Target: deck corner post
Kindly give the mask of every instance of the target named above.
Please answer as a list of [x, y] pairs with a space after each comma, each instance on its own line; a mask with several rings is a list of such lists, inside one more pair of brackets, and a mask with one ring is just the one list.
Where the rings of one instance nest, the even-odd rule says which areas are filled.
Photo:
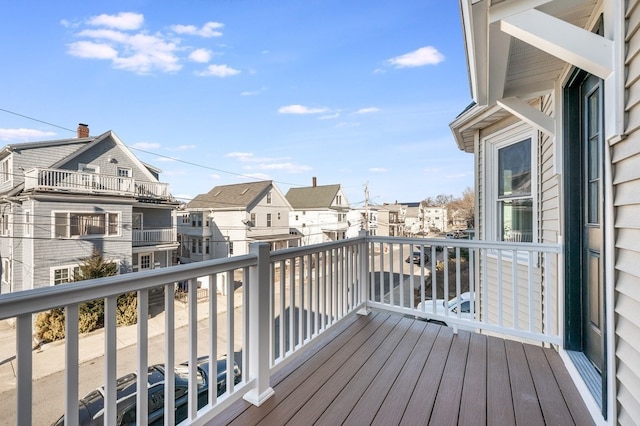
[[255, 383], [253, 388], [243, 398], [257, 407], [274, 394], [274, 390], [270, 386], [270, 322], [269, 314], [270, 292], [269, 272], [270, 264], [270, 256], [269, 243], [251, 243], [249, 252], [257, 255], [257, 265], [250, 268], [248, 313], [249, 311], [248, 339], [251, 343], [248, 349], [249, 380], [254, 379]]

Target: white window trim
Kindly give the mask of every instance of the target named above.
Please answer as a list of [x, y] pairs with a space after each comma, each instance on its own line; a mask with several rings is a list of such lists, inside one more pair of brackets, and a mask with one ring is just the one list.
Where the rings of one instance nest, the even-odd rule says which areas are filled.
[[7, 283], [5, 284], [10, 284], [11, 278], [11, 264], [10, 259], [6, 258], [2, 258], [2, 272], [1, 276], [2, 282]]
[[[483, 205], [484, 215], [484, 235], [486, 240], [493, 241], [500, 241], [498, 225], [498, 181], [499, 177], [498, 162], [498, 151], [502, 148], [531, 138], [531, 188], [532, 210], [532, 243], [538, 243], [539, 214], [538, 183], [539, 167], [536, 160], [538, 151], [538, 133], [529, 126], [522, 123], [518, 123], [484, 139], [484, 201]], [[504, 258], [506, 253], [502, 253]]]
[[[70, 232], [70, 221], [69, 223], [70, 214], [95, 214], [95, 211], [82, 211], [72, 210], [74, 211], [51, 210], [51, 235], [53, 239], [95, 239], [121, 237], [122, 235], [122, 213], [118, 211], [104, 211], [99, 213], [107, 215], [105, 218], [105, 229], [107, 233], [95, 235], [86, 235], [72, 236], [68, 234], [65, 236], [56, 236], [56, 214], [66, 214], [67, 218], [67, 232]], [[108, 215], [118, 215], [117, 233], [113, 234], [109, 234], [108, 231], [110, 226]]]

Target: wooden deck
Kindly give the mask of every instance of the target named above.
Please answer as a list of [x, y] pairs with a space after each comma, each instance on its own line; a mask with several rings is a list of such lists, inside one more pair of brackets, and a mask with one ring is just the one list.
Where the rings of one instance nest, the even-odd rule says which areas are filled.
[[356, 316], [326, 332], [325, 336], [310, 345], [302, 356], [293, 361], [274, 376], [271, 384], [276, 393], [258, 408], [243, 400], [237, 402], [219, 415], [211, 424], [254, 425], [370, 425], [458, 425], [587, 425], [594, 424], [557, 352], [550, 349], [463, 331], [455, 336], [450, 328], [385, 313], [373, 313], [368, 316]]

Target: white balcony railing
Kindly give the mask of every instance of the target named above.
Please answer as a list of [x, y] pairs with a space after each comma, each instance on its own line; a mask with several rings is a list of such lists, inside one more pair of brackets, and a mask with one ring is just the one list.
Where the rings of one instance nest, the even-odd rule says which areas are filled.
[[156, 229], [145, 229], [141, 230], [137, 229], [132, 230], [133, 247], [148, 246], [159, 245], [173, 243], [177, 243], [177, 236], [175, 228], [158, 228]]
[[171, 199], [167, 183], [137, 181], [129, 177], [123, 177], [100, 174], [58, 169], [35, 168], [25, 171], [25, 190], [60, 191], [87, 193], [101, 193], [134, 196], [141, 198], [150, 198], [167, 200]]
[[[364, 236], [311, 246], [269, 252], [268, 244], [254, 243], [248, 255], [187, 264], [15, 293], [0, 296], [0, 320], [16, 318], [16, 424], [31, 424], [33, 395], [32, 315], [57, 307], [66, 309], [66, 354], [64, 362], [64, 406], [58, 409], [66, 415], [67, 424], [78, 424], [79, 370], [78, 303], [98, 299], [105, 299], [104, 360], [104, 377], [94, 378], [96, 385], [105, 385], [105, 424], [114, 424], [116, 419], [117, 354], [116, 297], [135, 290], [138, 296], [137, 371], [146, 371], [150, 357], [148, 343], [149, 292], [163, 287], [165, 316], [164, 363], [169, 372], [175, 367], [176, 309], [174, 300], [177, 283], [187, 282], [188, 365], [195, 365], [198, 357], [241, 352], [242, 381], [234, 385], [231, 374], [232, 357], [227, 357], [227, 392], [217, 397], [214, 385], [209, 387], [207, 404], [198, 410], [197, 376], [194, 369], [189, 370], [188, 417], [185, 422], [203, 424], [240, 397], [259, 404], [271, 396], [270, 376], [288, 362], [301, 349], [344, 317], [377, 308], [444, 321], [452, 325], [516, 335], [541, 342], [561, 343], [558, 330], [556, 276], [560, 249], [558, 245], [489, 243], [468, 240], [416, 239]], [[414, 309], [417, 303], [442, 298], [463, 293], [468, 288], [477, 307], [469, 319], [447, 312], [432, 314]], [[221, 295], [210, 297], [205, 307], [208, 311], [206, 326], [198, 325], [198, 313], [197, 282], [200, 277], [208, 277], [210, 293], [217, 288]], [[138, 424], [146, 424], [148, 406], [146, 398], [138, 398]], [[174, 399], [165, 397], [166, 424], [174, 424]], [[419, 249], [430, 253], [419, 264], [407, 263], [404, 259]], [[166, 394], [174, 395], [175, 383], [170, 378], [165, 382]], [[139, 375], [137, 389], [147, 388], [146, 375]], [[226, 313], [218, 311], [219, 299], [224, 300]], [[215, 363], [210, 362], [209, 377], [215, 377]], [[206, 344], [198, 344], [204, 337]]]

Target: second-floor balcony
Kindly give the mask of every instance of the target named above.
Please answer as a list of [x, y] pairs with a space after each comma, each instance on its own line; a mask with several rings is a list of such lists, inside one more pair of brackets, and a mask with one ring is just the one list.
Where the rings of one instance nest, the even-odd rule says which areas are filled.
[[166, 228], [138, 229], [132, 230], [132, 242], [133, 247], [153, 246], [171, 244], [177, 244], [177, 238], [176, 229], [173, 227], [168, 227]]
[[[142, 392], [136, 400], [136, 424], [146, 425], [157, 408], [163, 410], [166, 424], [175, 424], [177, 414], [184, 424], [541, 424], [589, 424], [593, 422], [557, 351], [562, 345], [556, 274], [560, 259], [559, 245], [458, 240], [362, 237], [270, 252], [264, 243], [251, 244], [251, 254], [123, 275], [0, 296], [0, 319], [15, 318], [15, 386], [0, 389], [0, 407], [8, 424], [48, 424], [64, 413], [68, 424], [78, 424], [78, 398], [101, 385], [105, 408], [96, 414], [107, 424], [117, 424], [122, 416], [117, 402], [121, 364], [131, 360], [135, 371], [146, 371], [149, 365], [160, 362], [168, 372], [185, 360], [184, 380], [188, 383], [185, 406], [176, 407], [178, 399], [164, 398], [159, 406]], [[64, 307], [67, 319], [65, 344], [38, 352], [32, 352], [32, 315], [56, 307]], [[78, 336], [79, 303], [99, 298], [106, 301], [101, 357], [87, 359], [82, 347], [96, 348]], [[137, 292], [138, 324], [125, 329], [116, 327], [116, 297], [131, 290]], [[195, 368], [200, 358], [224, 359], [226, 387], [209, 386], [208, 378], [217, 375], [212, 361], [204, 374]], [[149, 293], [160, 288], [164, 293], [164, 312], [155, 318], [150, 314]], [[51, 372], [41, 373], [55, 364], [65, 391], [47, 393]], [[204, 302], [196, 296], [200, 279], [205, 276], [210, 289], [219, 289]], [[175, 395], [179, 385], [172, 379], [165, 380], [165, 394]], [[151, 389], [145, 374], [136, 376], [136, 389]], [[186, 303], [174, 304], [176, 288], [187, 291]], [[242, 373], [237, 383], [232, 373], [234, 359]], [[125, 354], [123, 341], [133, 341]], [[100, 374], [87, 372], [98, 364]], [[46, 393], [47, 403], [35, 403]], [[422, 252], [415, 264], [411, 255]]]
[[104, 194], [130, 196], [143, 199], [172, 200], [167, 183], [138, 181], [133, 178], [68, 170], [40, 168], [35, 168], [25, 171], [25, 190], [48, 191], [56, 191], [89, 194]]

